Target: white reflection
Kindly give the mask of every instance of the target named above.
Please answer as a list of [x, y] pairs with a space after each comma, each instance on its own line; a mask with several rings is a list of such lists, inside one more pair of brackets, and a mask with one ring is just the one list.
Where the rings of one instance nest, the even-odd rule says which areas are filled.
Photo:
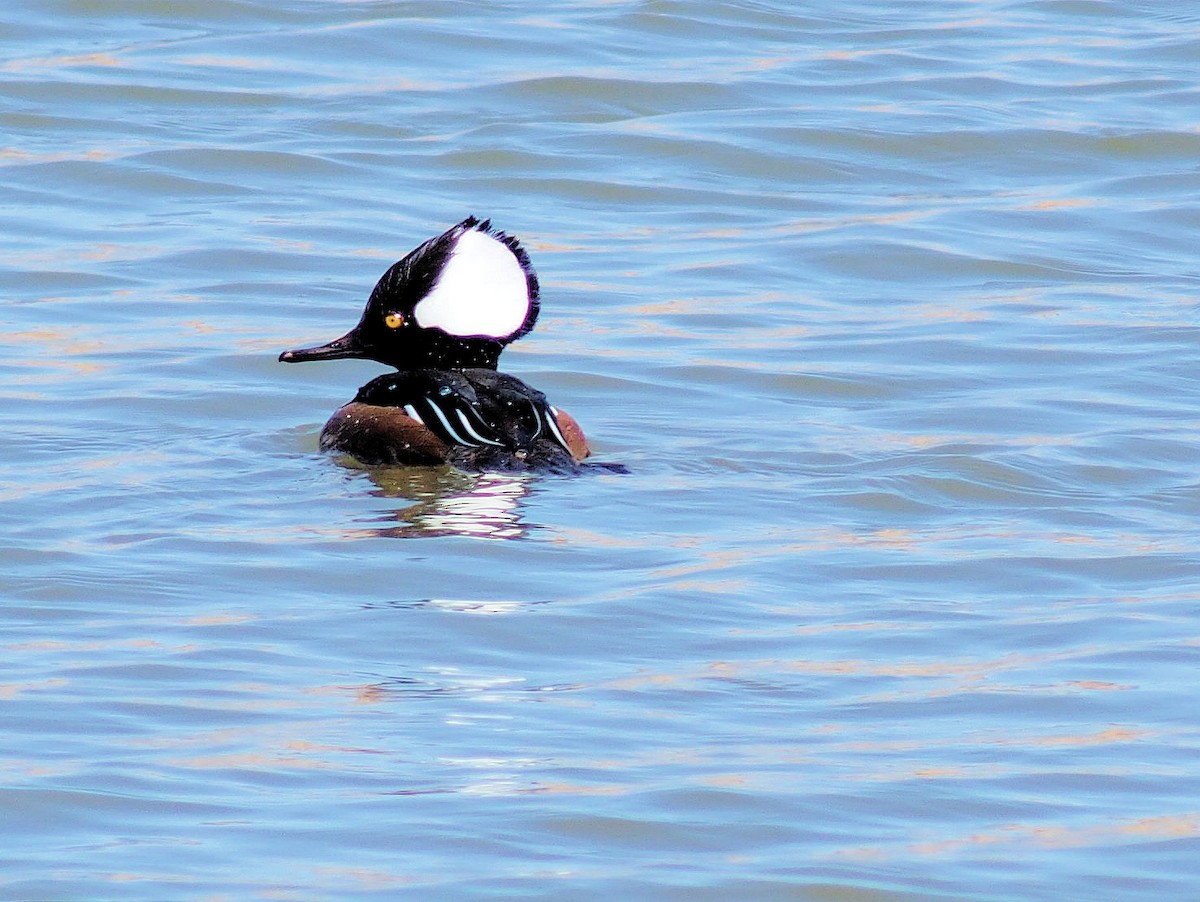
[[470, 474], [448, 469], [419, 468], [399, 469], [368, 470], [368, 475], [378, 485], [380, 496], [405, 498], [416, 502], [392, 515], [402, 525], [380, 528], [375, 534], [396, 537], [441, 536], [456, 535], [492, 539], [514, 539], [523, 537], [530, 527], [521, 518], [521, 502], [528, 493], [533, 476], [528, 473], [486, 473]]
[[413, 517], [413, 507], [406, 511], [411, 524], [426, 533], [465, 535], [490, 538], [517, 538], [524, 534], [525, 529], [520, 520], [519, 502], [527, 494], [529, 477], [525, 474], [502, 474], [488, 473], [479, 475], [475, 484], [468, 491], [440, 498]]

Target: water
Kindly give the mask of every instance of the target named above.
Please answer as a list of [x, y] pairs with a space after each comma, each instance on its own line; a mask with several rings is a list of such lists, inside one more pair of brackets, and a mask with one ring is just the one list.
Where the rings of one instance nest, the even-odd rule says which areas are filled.
[[[1200, 739], [1193, 688], [1200, 654], [1197, 441], [1200, 14], [1191, 5], [1111, 2], [735, 3], [18, 2], [0, 27], [0, 285], [3, 301], [0, 623], [0, 899], [293, 899], [814, 900], [1191, 898], [1200, 875]], [[316, 452], [320, 423], [380, 368], [364, 361], [282, 367], [277, 352], [344, 333], [379, 274], [405, 251], [473, 212], [524, 238], [545, 287], [542, 321], [502, 362], [584, 423], [598, 456], [632, 472], [573, 479], [354, 469]]]

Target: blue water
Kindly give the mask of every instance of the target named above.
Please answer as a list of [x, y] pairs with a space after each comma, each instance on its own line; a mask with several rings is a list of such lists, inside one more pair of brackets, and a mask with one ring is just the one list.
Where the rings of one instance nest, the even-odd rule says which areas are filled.
[[[0, 601], [0, 899], [663, 900], [1186, 899], [1200, 883], [1199, 585], [1200, 12], [1188, 4], [1050, 0], [910, 3], [470, 2], [49, 1], [12, 3], [0, 28]], [[346, 332], [380, 273], [412, 247], [473, 212], [522, 237], [544, 285], [540, 324], [501, 361], [581, 421], [597, 454], [632, 471], [575, 478], [356, 468], [316, 450], [322, 421], [382, 368], [366, 361], [280, 366], [277, 353]]]

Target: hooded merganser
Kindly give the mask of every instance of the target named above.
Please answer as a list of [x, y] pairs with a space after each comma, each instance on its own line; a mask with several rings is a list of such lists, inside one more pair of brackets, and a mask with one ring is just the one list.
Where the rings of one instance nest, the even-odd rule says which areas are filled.
[[539, 283], [528, 256], [516, 238], [492, 228], [490, 221], [469, 217], [442, 234], [423, 243], [386, 271], [372, 291], [361, 319], [350, 332], [322, 346], [284, 351], [278, 360], [292, 362], [349, 358], [368, 358], [398, 369], [363, 385], [353, 400], [334, 412], [320, 435], [320, 448], [347, 454], [366, 464], [432, 465], [447, 462], [468, 470], [513, 470], [540, 469], [575, 471], [590, 452], [581, 429], [571, 416], [549, 405], [544, 395], [515, 377], [496, 371], [501, 350], [533, 329], [539, 313]]

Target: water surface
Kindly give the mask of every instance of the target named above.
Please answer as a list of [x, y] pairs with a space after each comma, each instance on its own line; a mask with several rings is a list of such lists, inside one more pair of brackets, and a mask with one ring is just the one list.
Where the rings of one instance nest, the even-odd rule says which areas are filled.
[[[1194, 695], [1200, 601], [1197, 273], [1200, 15], [1137, 2], [705, 3], [167, 2], [19, 3], [0, 27], [0, 423], [3, 427], [0, 605], [0, 899], [450, 899], [857, 900], [1189, 897], [1200, 878], [1200, 739]], [[543, 280], [542, 320], [502, 361], [583, 422], [598, 456], [632, 471], [577, 479], [355, 468], [316, 451], [321, 422], [381, 368], [365, 361], [281, 367], [278, 351], [338, 336], [355, 322], [375, 278], [408, 249], [473, 212], [522, 237]]]

